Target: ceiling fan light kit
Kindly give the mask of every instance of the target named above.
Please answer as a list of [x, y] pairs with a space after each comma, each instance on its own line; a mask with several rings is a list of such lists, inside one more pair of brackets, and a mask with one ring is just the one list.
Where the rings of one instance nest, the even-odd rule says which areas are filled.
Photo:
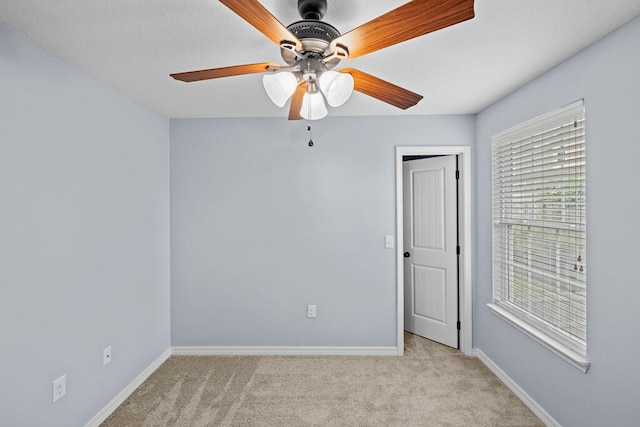
[[298, 0], [298, 11], [303, 19], [285, 27], [257, 0], [218, 0], [280, 46], [282, 59], [289, 65], [283, 66], [268, 62], [171, 74], [174, 79], [189, 82], [246, 74], [264, 73], [263, 82], [266, 93], [275, 105], [282, 107], [291, 99], [289, 110], [289, 120], [318, 120], [329, 114], [326, 105], [338, 107], [344, 104], [355, 90], [402, 109], [406, 109], [418, 103], [422, 96], [386, 81], [352, 68], [333, 71], [341, 60], [352, 59], [470, 19], [474, 17], [474, 0], [413, 0], [342, 35], [334, 26], [322, 21], [327, 9], [327, 0]]
[[279, 107], [283, 107], [293, 94], [298, 84], [298, 79], [292, 72], [282, 72], [276, 73], [265, 74], [263, 77], [263, 84], [267, 94], [274, 104], [275, 104]]
[[354, 88], [354, 80], [352, 75], [347, 73], [339, 73], [335, 71], [327, 71], [321, 75], [319, 81], [321, 90], [325, 96], [328, 104], [332, 107], [338, 107], [344, 104], [348, 100], [352, 93]]
[[328, 112], [321, 93], [317, 90], [313, 92], [308, 91], [304, 94], [301, 107], [300, 112], [301, 117], [307, 120], [318, 120], [323, 118], [327, 116]]

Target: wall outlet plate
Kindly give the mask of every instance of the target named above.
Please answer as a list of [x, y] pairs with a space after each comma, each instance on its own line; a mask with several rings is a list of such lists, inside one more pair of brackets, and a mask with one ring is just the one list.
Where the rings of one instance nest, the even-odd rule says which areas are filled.
[[63, 375], [57, 379], [53, 381], [52, 386], [52, 403], [55, 402], [66, 394], [66, 375]]
[[316, 318], [316, 305], [308, 305], [307, 308], [307, 317], [310, 318]]

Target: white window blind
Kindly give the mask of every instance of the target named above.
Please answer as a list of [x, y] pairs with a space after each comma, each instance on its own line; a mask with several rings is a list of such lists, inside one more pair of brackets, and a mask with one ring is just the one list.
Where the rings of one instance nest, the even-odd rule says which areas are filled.
[[587, 270], [586, 247], [585, 121], [583, 100], [532, 120], [493, 137], [493, 303], [578, 355], [586, 359], [586, 276]]

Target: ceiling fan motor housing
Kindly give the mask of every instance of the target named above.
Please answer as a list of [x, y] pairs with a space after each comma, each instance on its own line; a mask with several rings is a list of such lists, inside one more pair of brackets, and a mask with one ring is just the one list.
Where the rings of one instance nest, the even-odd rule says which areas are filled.
[[309, 39], [318, 39], [329, 43], [334, 39], [341, 35], [337, 29], [331, 25], [321, 21], [313, 20], [300, 20], [286, 27], [300, 40]]
[[[303, 49], [298, 53], [305, 57], [316, 57], [323, 58], [331, 55], [330, 46], [331, 41], [340, 36], [340, 32], [330, 24], [316, 20], [305, 19], [300, 21], [295, 22], [287, 27], [301, 42]], [[300, 58], [294, 53], [288, 50], [284, 49], [281, 51], [284, 61], [291, 65], [295, 64]], [[333, 68], [340, 61], [337, 59], [325, 62], [326, 68]]]

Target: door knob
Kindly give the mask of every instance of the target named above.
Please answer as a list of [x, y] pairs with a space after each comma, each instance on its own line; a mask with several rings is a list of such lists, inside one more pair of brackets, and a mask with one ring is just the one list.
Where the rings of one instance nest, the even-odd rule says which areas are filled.
[[406, 258], [410, 257], [410, 253], [408, 252], [404, 252], [404, 257]]

